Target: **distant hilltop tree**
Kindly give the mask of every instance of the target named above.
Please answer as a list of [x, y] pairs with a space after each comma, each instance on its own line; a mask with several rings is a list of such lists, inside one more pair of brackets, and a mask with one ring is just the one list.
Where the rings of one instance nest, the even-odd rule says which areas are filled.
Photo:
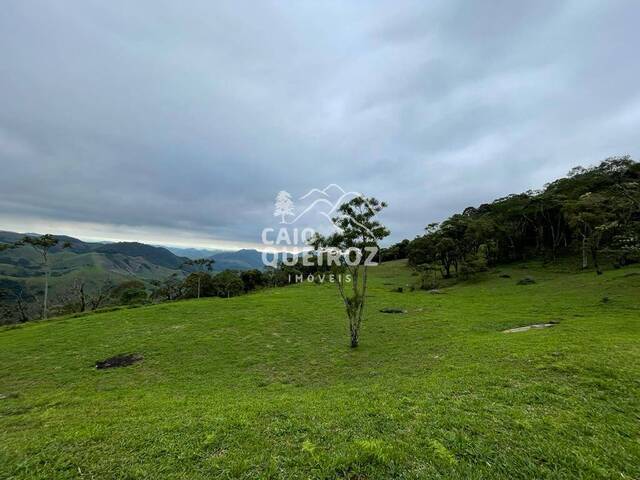
[[[25, 236], [20, 243], [23, 244], [29, 245], [35, 249], [40, 255], [42, 260], [42, 264], [44, 268], [45, 279], [43, 301], [42, 318], [46, 320], [48, 316], [48, 295], [50, 272], [49, 251], [59, 243], [59, 240], [51, 234], [47, 234], [37, 237]], [[71, 247], [70, 242], [65, 242], [62, 248], [67, 248]]]
[[188, 260], [183, 264], [187, 266], [192, 266], [196, 268], [197, 284], [197, 298], [201, 298], [201, 293], [202, 277], [208, 274], [204, 271], [211, 271], [215, 261], [209, 258], [198, 258], [200, 259]]

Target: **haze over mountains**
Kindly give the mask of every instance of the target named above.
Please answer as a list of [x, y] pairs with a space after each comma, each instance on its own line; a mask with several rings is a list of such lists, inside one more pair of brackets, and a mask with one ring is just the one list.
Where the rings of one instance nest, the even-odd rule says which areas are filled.
[[191, 259], [206, 258], [210, 257], [215, 254], [226, 250], [214, 249], [185, 248], [180, 247], [176, 247], [160, 245], [153, 245], [156, 246], [165, 248], [168, 250], [178, 256], [190, 258]]
[[[213, 271], [259, 269], [263, 268], [260, 251], [252, 250], [242, 250], [235, 252], [211, 252], [194, 249], [186, 249], [185, 255], [178, 255], [167, 248], [134, 242], [101, 243], [84, 241], [64, 235], [55, 235], [59, 240], [59, 244], [52, 248], [49, 256], [51, 268], [51, 290], [53, 296], [61, 295], [80, 279], [87, 282], [89, 287], [96, 287], [108, 281], [116, 283], [134, 279], [149, 282], [166, 278], [174, 274], [181, 276], [190, 273], [190, 268], [184, 264], [191, 258], [211, 257], [215, 260]], [[0, 253], [0, 284], [3, 288], [14, 289], [25, 286], [36, 292], [41, 288], [42, 278], [42, 265], [40, 255], [31, 246], [23, 246], [18, 248], [6, 250]], [[0, 243], [13, 243], [19, 241], [26, 235], [38, 235], [4, 231], [0, 231]], [[180, 248], [174, 251], [183, 252]], [[67, 249], [62, 246], [68, 244]]]

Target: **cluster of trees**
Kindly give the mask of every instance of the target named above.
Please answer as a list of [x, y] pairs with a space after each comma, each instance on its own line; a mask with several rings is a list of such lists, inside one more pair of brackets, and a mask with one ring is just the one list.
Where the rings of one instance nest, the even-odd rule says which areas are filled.
[[139, 304], [186, 298], [199, 298], [203, 296], [218, 296], [227, 298], [267, 286], [280, 286], [288, 283], [286, 274], [275, 269], [265, 272], [254, 270], [240, 272], [228, 270], [212, 275], [213, 260], [204, 258], [186, 262], [182, 267], [187, 271], [192, 271], [186, 278], [176, 273], [163, 281], [153, 281], [150, 286], [139, 279], [128, 280], [117, 284], [111, 281], [98, 284], [95, 280], [77, 279], [63, 292], [58, 292], [52, 302], [49, 295], [51, 270], [49, 258], [52, 249], [71, 248], [71, 243], [64, 242], [49, 233], [38, 237], [26, 236], [17, 242], [0, 244], [0, 251], [27, 246], [31, 247], [40, 255], [43, 280], [42, 288], [28, 288], [24, 282], [4, 279], [0, 281], [0, 324], [15, 323], [23, 323], [31, 320], [46, 319], [51, 315], [60, 315], [98, 310], [102, 307]]
[[228, 298], [246, 293], [264, 287], [270, 286], [268, 274], [257, 269], [238, 272], [233, 270], [226, 270], [216, 274], [211, 273], [210, 264], [208, 270], [199, 270], [190, 274], [185, 278], [180, 278], [176, 273], [162, 281], [154, 281], [150, 299], [156, 301], [169, 301], [181, 299], [208, 297], [221, 297]]
[[[39, 237], [34, 237], [26, 236], [21, 240], [14, 243], [0, 245], [0, 251], [20, 247], [26, 245], [30, 246], [40, 255], [44, 277], [44, 286], [42, 302], [42, 309], [39, 317], [44, 319], [48, 318], [48, 304], [49, 282], [51, 271], [49, 261], [49, 252], [60, 243], [59, 239], [49, 234]], [[9, 292], [13, 294], [13, 299], [17, 309], [20, 319], [24, 321], [31, 315], [31, 300], [35, 300], [35, 296], [22, 290], [16, 291], [11, 289]], [[69, 248], [70, 244], [66, 241], [61, 248]]]
[[221, 297], [228, 298], [247, 293], [256, 289], [285, 286], [295, 282], [298, 275], [317, 273], [319, 267], [288, 266], [281, 264], [276, 268], [267, 267], [263, 270], [254, 269], [245, 271], [227, 270], [217, 273], [213, 273], [214, 260], [205, 258], [186, 261], [182, 266], [187, 272], [191, 271], [186, 276], [176, 273], [162, 280], [155, 280], [147, 283], [135, 278], [118, 283], [110, 280], [102, 283], [97, 282], [93, 279], [77, 279], [63, 292], [57, 292], [54, 299], [49, 298], [49, 279], [50, 275], [49, 252], [53, 247], [68, 248], [68, 245], [61, 245], [56, 237], [48, 234], [40, 237], [28, 237], [13, 244], [0, 244], [1, 249], [15, 248], [26, 245], [30, 245], [39, 252], [42, 260], [43, 288], [29, 288], [22, 282], [7, 280], [0, 280], [0, 323], [22, 323], [31, 320], [39, 320], [54, 316], [93, 311], [107, 307], [153, 303], [193, 298], [210, 297]]
[[[45, 319], [49, 316], [88, 312], [107, 307], [153, 303], [183, 299], [217, 296], [227, 298], [239, 295], [268, 286], [279, 286], [289, 284], [283, 273], [273, 269], [267, 272], [252, 270], [240, 272], [229, 270], [214, 274], [210, 271], [197, 270], [184, 277], [176, 273], [161, 281], [153, 281], [149, 284], [137, 279], [133, 279], [118, 283], [108, 281], [97, 285], [93, 282], [77, 279], [65, 292], [57, 294], [53, 301], [49, 301], [47, 293], [48, 286], [45, 272], [45, 285], [43, 290], [34, 291], [19, 283], [8, 281], [0, 282], [0, 323], [22, 323], [32, 320]], [[277, 275], [282, 281], [273, 281]]]
[[438, 270], [444, 279], [455, 275], [463, 277], [485, 269], [488, 265], [532, 258], [540, 258], [551, 262], [561, 256], [579, 256], [582, 268], [594, 267], [601, 274], [601, 256], [605, 254], [620, 266], [640, 260], [640, 164], [626, 156], [609, 158], [593, 168], [576, 167], [565, 177], [545, 186], [543, 190], [511, 195], [477, 207], [470, 207], [439, 224], [428, 225], [424, 234], [410, 242], [406, 240], [387, 249], [382, 253], [383, 259], [408, 258], [410, 265], [427, 270]]

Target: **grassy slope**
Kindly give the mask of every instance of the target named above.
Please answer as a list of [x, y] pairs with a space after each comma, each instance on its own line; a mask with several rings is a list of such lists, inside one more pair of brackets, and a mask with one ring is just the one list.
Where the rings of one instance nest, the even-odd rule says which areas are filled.
[[[604, 276], [502, 268], [514, 278], [505, 280], [493, 272], [487, 281], [450, 288], [441, 296], [423, 292], [393, 293], [389, 290], [412, 280], [406, 267], [396, 262], [377, 268], [360, 349], [349, 350], [343, 312], [334, 286], [299, 285], [236, 298], [187, 301], [0, 330], [0, 393], [8, 397], [0, 400], [0, 478], [335, 478], [640, 478], [640, 333], [639, 268], [607, 272]], [[146, 360], [130, 368], [95, 371], [94, 361], [124, 351], [142, 352]], [[514, 334], [501, 334], [502, 329], [559, 318], [559, 327]], [[377, 312], [381, 307], [403, 307], [409, 313], [391, 316]], [[538, 284], [516, 287], [517, 278], [533, 274]]]

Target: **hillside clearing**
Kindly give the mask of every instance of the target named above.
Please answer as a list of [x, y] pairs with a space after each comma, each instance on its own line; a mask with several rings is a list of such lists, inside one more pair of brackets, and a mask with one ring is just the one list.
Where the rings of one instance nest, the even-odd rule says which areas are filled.
[[[640, 334], [639, 267], [594, 274], [556, 272], [531, 265], [502, 268], [481, 281], [445, 288], [446, 296], [406, 289], [414, 279], [402, 262], [391, 262], [375, 269], [360, 348], [349, 350], [345, 315], [334, 286], [308, 284], [277, 289], [229, 299], [209, 298], [30, 324], [0, 330], [0, 478], [505, 478], [640, 478]], [[125, 352], [140, 352], [145, 361], [123, 368], [96, 370], [95, 362]], [[555, 327], [505, 335], [503, 330], [560, 320]], [[531, 274], [537, 283], [520, 288], [516, 279]], [[391, 306], [407, 312], [391, 316], [379, 311]]]

